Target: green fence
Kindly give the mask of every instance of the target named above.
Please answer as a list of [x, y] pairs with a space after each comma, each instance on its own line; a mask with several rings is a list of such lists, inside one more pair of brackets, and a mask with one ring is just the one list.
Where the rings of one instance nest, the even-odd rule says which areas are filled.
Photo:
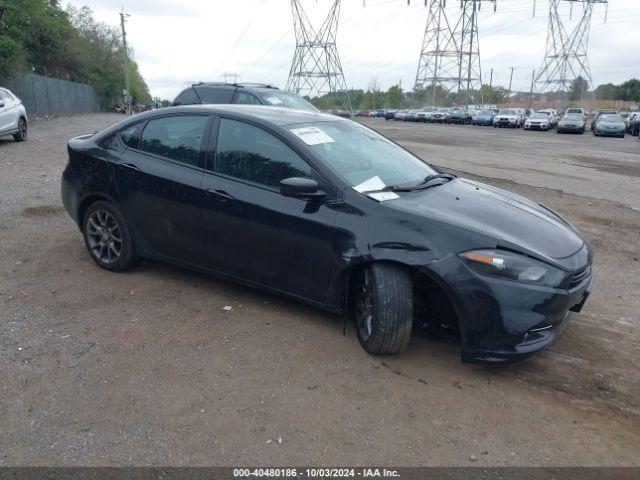
[[18, 74], [4, 81], [0, 81], [0, 86], [7, 88], [21, 99], [29, 115], [44, 115], [90, 113], [100, 111], [100, 103], [93, 86], [56, 78], [42, 76], [34, 74]]

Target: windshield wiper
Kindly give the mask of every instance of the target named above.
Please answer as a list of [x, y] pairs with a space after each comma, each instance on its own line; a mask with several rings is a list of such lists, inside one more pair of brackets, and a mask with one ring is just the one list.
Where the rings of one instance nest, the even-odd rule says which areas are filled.
[[429, 185], [431, 181], [438, 179], [442, 179], [450, 181], [458, 177], [457, 175], [449, 173], [442, 173], [440, 174], [435, 174], [427, 176], [427, 177], [416, 185], [410, 186], [390, 185], [378, 190], [372, 191], [362, 192], [365, 193], [388, 192], [408, 192], [415, 191], [437, 186], [443, 183], [436, 183], [432, 185]]
[[430, 184], [434, 180], [441, 179], [450, 181], [458, 177], [456, 175], [449, 173], [442, 173], [440, 174], [435, 174], [429, 175], [423, 180], [416, 185], [408, 187], [390, 186], [383, 189], [383, 191], [404, 192], [408, 192], [422, 190], [428, 188], [438, 186], [443, 184], [441, 183]]

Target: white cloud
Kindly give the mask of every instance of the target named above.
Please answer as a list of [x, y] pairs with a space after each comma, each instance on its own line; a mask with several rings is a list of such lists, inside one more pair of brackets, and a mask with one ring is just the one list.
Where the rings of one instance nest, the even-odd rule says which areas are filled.
[[[68, 0], [76, 6], [90, 5], [99, 20], [116, 26], [119, 21], [118, 13], [122, 5], [131, 15], [128, 20], [128, 37], [142, 72], [154, 95], [171, 99], [192, 80], [220, 80], [222, 72], [237, 72], [243, 81], [259, 81], [285, 86], [295, 44], [290, 0], [134, 0]], [[401, 80], [404, 87], [411, 88], [414, 81], [426, 18], [423, 0], [413, 0], [408, 7], [406, 0], [366, 0], [366, 8], [361, 0], [343, 0], [338, 44], [347, 83], [355, 88], [365, 88], [374, 77], [383, 89]], [[494, 67], [494, 84], [507, 85], [511, 66], [515, 67], [513, 85], [514, 90], [527, 90], [532, 71], [541, 65], [545, 49], [547, 14], [545, 0], [538, 0], [536, 17], [532, 18], [533, 0], [498, 0], [496, 13], [486, 4], [479, 16], [483, 73], [487, 76], [490, 69]], [[638, 0], [611, 0], [608, 23], [603, 25], [604, 7], [599, 5], [594, 13], [589, 54], [594, 83], [620, 82], [640, 74], [640, 47], [637, 41], [637, 26], [640, 22], [640, 6]], [[312, 22], [319, 25], [330, 4], [328, 0], [302, 2]], [[451, 0], [449, 9], [453, 17], [457, 7], [457, 1]], [[562, 16], [568, 21], [568, 6]]]

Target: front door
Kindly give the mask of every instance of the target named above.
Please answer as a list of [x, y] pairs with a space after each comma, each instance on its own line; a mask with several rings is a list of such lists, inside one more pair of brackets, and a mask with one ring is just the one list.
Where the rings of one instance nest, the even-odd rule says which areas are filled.
[[[206, 241], [205, 260], [209, 267], [229, 275], [318, 302], [324, 302], [332, 268], [336, 259], [333, 246], [336, 192], [304, 159], [283, 141], [260, 127], [239, 121], [223, 118], [219, 122], [215, 160], [208, 165], [203, 182], [205, 205], [203, 220]], [[310, 177], [317, 181], [328, 194], [323, 201], [317, 202], [285, 197], [279, 194], [279, 181], [292, 177]]]
[[123, 209], [147, 248], [154, 254], [172, 259], [198, 264], [202, 261], [203, 241], [201, 223], [201, 189], [204, 156], [202, 147], [210, 120], [208, 115], [173, 115], [150, 120], [145, 124], [134, 126], [119, 133], [127, 147], [115, 167], [115, 177], [118, 196]]

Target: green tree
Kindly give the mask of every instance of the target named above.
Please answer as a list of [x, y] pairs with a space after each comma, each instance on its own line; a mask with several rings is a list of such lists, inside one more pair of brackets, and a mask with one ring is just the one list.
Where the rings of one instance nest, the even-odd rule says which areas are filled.
[[633, 101], [640, 102], [640, 80], [636, 79], [632, 79], [623, 83], [616, 88], [616, 100]]
[[[119, 29], [96, 21], [91, 10], [87, 7], [79, 8], [69, 6], [66, 11], [61, 8], [59, 0], [0, 0], [5, 10], [0, 23], [0, 78], [23, 72], [30, 72], [67, 79], [92, 85], [101, 99], [103, 107], [107, 108], [120, 98], [124, 85], [123, 55]], [[145, 102], [150, 100], [149, 90], [140, 73], [136, 61], [131, 61], [129, 68], [131, 91], [134, 100]]]
[[385, 97], [385, 106], [388, 108], [400, 108], [401, 105], [404, 99], [403, 89], [398, 85], [394, 85], [387, 90]]
[[583, 99], [587, 95], [589, 85], [587, 80], [580, 76], [578, 76], [572, 83], [568, 93], [569, 101], [578, 101]]
[[594, 95], [597, 100], [615, 100], [617, 95], [617, 87], [611, 83], [603, 84], [598, 86], [594, 91]]

